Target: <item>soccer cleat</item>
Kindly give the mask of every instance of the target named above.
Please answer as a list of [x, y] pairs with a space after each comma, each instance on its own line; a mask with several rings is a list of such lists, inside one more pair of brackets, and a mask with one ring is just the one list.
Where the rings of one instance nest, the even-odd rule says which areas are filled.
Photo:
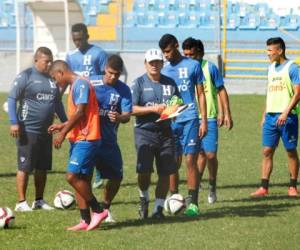
[[268, 195], [268, 189], [266, 189], [262, 187], [261, 187], [259, 188], [255, 191], [256, 192], [251, 193], [251, 197], [255, 198], [258, 197], [263, 197], [267, 195]]
[[42, 199], [41, 200], [37, 200], [33, 202], [32, 207], [33, 210], [39, 209], [48, 210], [53, 210], [54, 208], [49, 205]]
[[108, 209], [108, 216], [107, 217], [104, 221], [104, 223], [116, 223], [116, 222], [113, 218], [112, 214]]
[[97, 189], [101, 187], [103, 184], [103, 179], [99, 179], [101, 180], [95, 180], [95, 181], [92, 186], [93, 189]]
[[290, 186], [288, 190], [288, 196], [291, 197], [297, 197], [299, 193], [298, 192], [297, 188], [295, 187]]
[[208, 203], [211, 204], [215, 203], [217, 200], [217, 196], [215, 191], [210, 191], [208, 195]]
[[140, 201], [139, 212], [138, 210], [140, 218], [140, 219], [144, 219], [148, 218], [148, 211], [149, 201], [145, 200], [147, 199], [143, 197], [140, 197]]
[[191, 202], [185, 211], [184, 214], [190, 217], [198, 216], [200, 213], [198, 206], [192, 203]]
[[109, 210], [105, 209], [103, 211], [99, 213], [93, 212], [92, 214], [91, 221], [87, 228], [86, 227], [86, 231], [88, 231], [92, 230], [96, 228], [100, 225], [102, 221], [106, 219], [108, 215], [108, 211]]
[[32, 210], [28, 204], [27, 201], [22, 201], [24, 202], [20, 202], [16, 204], [15, 209], [16, 212], [31, 212]]
[[151, 218], [154, 219], [164, 219], [165, 217], [165, 215], [163, 213], [163, 207], [159, 206], [157, 207], [157, 211], [153, 213]]
[[185, 199], [185, 207], [187, 207], [191, 204], [192, 198], [191, 194], [190, 196], [189, 194]]
[[83, 220], [80, 220], [80, 223], [74, 226], [70, 227], [69, 227], [65, 230], [70, 231], [77, 231], [86, 230], [89, 225]]

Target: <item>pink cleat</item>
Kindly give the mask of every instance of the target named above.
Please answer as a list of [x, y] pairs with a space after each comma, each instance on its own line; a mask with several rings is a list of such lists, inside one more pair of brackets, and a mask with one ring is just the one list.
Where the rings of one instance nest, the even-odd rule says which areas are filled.
[[93, 212], [92, 214], [91, 221], [87, 228], [86, 227], [86, 231], [88, 231], [92, 230], [96, 228], [100, 225], [102, 221], [106, 219], [108, 216], [108, 211], [109, 210], [105, 209], [103, 211], [99, 213]]
[[298, 192], [297, 188], [293, 187], [289, 187], [288, 192], [288, 196], [291, 197], [297, 197], [298, 196]]
[[262, 187], [261, 187], [259, 188], [255, 191], [256, 192], [251, 193], [251, 197], [255, 198], [259, 197], [263, 197], [267, 195], [268, 195], [268, 189], [266, 189]]
[[89, 225], [83, 220], [81, 220], [80, 223], [72, 227], [69, 227], [65, 230], [70, 231], [78, 231], [85, 230], [87, 229]]

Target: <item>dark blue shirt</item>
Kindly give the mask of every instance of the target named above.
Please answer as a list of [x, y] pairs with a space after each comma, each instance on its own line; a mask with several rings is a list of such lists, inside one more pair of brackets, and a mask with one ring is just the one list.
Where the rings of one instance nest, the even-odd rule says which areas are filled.
[[[151, 81], [147, 74], [145, 74], [135, 80], [132, 87], [132, 91], [133, 105], [142, 106], [153, 106], [159, 104], [166, 103], [166, 101], [170, 99], [174, 94], [179, 96], [179, 92], [176, 83], [170, 78], [162, 74], [159, 82], [155, 82]], [[136, 116], [136, 122], [135, 126], [141, 128], [152, 130], [156, 130], [163, 129], [170, 126], [170, 120], [165, 121], [157, 123], [155, 121], [159, 119], [160, 115], [156, 113], [145, 114], [147, 115]]]

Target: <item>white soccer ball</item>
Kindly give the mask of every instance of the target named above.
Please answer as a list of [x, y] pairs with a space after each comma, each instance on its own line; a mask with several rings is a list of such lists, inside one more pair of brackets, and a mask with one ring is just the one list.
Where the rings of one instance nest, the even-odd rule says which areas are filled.
[[4, 228], [5, 229], [12, 227], [14, 223], [15, 218], [13, 213], [11, 209], [7, 207], [3, 207], [5, 208], [0, 208], [0, 228]]
[[70, 209], [75, 203], [75, 197], [73, 193], [67, 190], [62, 190], [64, 191], [60, 191], [55, 195], [54, 202], [54, 207], [58, 209]]
[[180, 213], [185, 207], [185, 200], [181, 194], [174, 194], [172, 195], [166, 199], [164, 204], [164, 208], [167, 213], [175, 215]]
[[8, 112], [8, 102], [7, 101], [3, 103], [3, 110], [6, 112]]

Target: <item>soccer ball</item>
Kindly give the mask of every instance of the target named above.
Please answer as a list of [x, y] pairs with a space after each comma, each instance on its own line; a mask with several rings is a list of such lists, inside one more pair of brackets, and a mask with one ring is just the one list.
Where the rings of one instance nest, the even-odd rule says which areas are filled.
[[8, 110], [8, 102], [7, 101], [3, 103], [3, 109], [7, 114]]
[[54, 202], [54, 207], [58, 209], [70, 209], [75, 203], [75, 197], [73, 193], [67, 190], [62, 190], [64, 191], [60, 191], [55, 195]]
[[7, 207], [3, 208], [0, 208], [0, 228], [2, 228], [6, 229], [12, 227], [14, 223], [15, 218], [11, 209]]
[[185, 207], [185, 200], [181, 194], [174, 194], [172, 195], [166, 199], [164, 204], [164, 208], [167, 213], [175, 215], [180, 213]]

